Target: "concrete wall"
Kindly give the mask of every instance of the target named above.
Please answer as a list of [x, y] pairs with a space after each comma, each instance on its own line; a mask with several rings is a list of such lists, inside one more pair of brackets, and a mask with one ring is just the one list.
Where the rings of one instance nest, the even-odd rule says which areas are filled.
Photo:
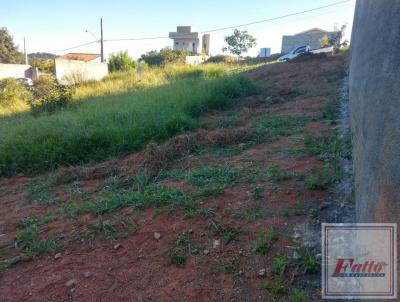
[[87, 62], [80, 61], [74, 60], [70, 60], [56, 59], [55, 62], [56, 77], [58, 82], [62, 84], [72, 84], [84, 81], [95, 80], [100, 80], [105, 77], [108, 73], [108, 68], [107, 63]]
[[202, 56], [198, 55], [200, 56], [186, 56], [185, 60], [186, 64], [196, 66], [194, 65], [198, 65], [208, 60], [209, 56]]
[[351, 125], [353, 133], [353, 145], [357, 219], [361, 222], [400, 222], [400, 18], [400, 1], [394, 0], [358, 0], [356, 6], [351, 45], [350, 80], [350, 105]]
[[33, 68], [29, 65], [21, 64], [0, 64], [0, 79], [9, 78], [25, 78], [25, 77], [29, 78], [36, 79], [37, 75], [37, 69]]

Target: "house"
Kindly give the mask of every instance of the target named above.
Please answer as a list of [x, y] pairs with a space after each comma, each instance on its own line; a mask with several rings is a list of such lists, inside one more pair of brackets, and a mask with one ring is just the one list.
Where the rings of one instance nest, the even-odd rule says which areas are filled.
[[282, 48], [281, 53], [288, 53], [292, 50], [299, 46], [309, 45], [311, 50], [321, 48], [320, 40], [326, 37], [331, 38], [337, 35], [337, 31], [331, 31], [333, 32], [323, 30], [318, 28], [314, 28], [298, 33], [294, 35], [284, 35], [282, 38]]
[[61, 56], [56, 59], [61, 60], [73, 60], [87, 62], [96, 62], [100, 63], [101, 61], [101, 56], [100, 54], [80, 53], [68, 53], [66, 54]]
[[202, 46], [200, 49], [200, 37], [198, 32], [191, 32], [191, 26], [177, 26], [177, 32], [169, 32], [169, 38], [173, 39], [173, 50], [186, 50], [191, 53], [194, 54], [200, 53], [202, 51], [205, 55], [209, 55], [210, 39], [210, 34], [204, 34], [202, 38]]

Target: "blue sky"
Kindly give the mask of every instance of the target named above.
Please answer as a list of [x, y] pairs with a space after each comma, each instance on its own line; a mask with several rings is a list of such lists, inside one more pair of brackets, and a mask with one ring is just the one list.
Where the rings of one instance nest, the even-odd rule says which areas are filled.
[[[69, 0], [65, 1], [51, 0], [26, 1], [22, 0], [0, 0], [0, 27], [6, 26], [14, 37], [15, 43], [22, 48], [24, 36], [27, 40], [28, 52], [51, 52], [95, 40], [86, 30], [90, 30], [99, 38], [99, 18], [103, 17], [104, 39], [168, 36], [168, 31], [175, 31], [177, 25], [192, 25], [192, 31], [203, 31], [261, 20], [288, 14], [330, 4], [340, 0], [254, 0], [250, 1], [236, 0], [206, 0], [130, 1], [126, 0], [100, 1]], [[256, 55], [260, 47], [271, 47], [273, 52], [280, 52], [282, 35], [295, 33], [315, 27], [332, 30], [335, 24], [349, 23], [346, 35], [350, 39], [351, 27], [353, 19], [355, 0], [343, 4], [271, 22], [268, 22], [241, 28], [247, 30], [257, 38], [257, 46], [249, 52], [249, 55]], [[105, 54], [126, 49], [136, 58], [147, 51], [173, 45], [170, 39], [123, 42], [110, 42], [105, 44]], [[211, 34], [211, 54], [221, 53], [224, 37], [234, 30], [226, 30]], [[94, 44], [69, 51], [72, 52], [99, 52], [99, 46]]]

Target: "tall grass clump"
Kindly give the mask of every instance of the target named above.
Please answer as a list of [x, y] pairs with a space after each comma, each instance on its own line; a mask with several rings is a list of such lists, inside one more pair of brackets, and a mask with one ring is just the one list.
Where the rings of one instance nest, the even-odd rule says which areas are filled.
[[95, 162], [120, 155], [143, 148], [150, 141], [160, 142], [180, 132], [196, 128], [196, 122], [195, 118], [210, 109], [223, 109], [233, 104], [234, 98], [254, 92], [256, 88], [252, 81], [243, 75], [237, 74], [218, 78], [208, 79], [198, 77], [178, 79], [168, 84], [146, 89], [105, 96], [94, 97], [69, 108], [62, 109], [52, 114], [43, 114], [35, 118], [27, 115], [19, 119], [4, 119], [0, 125], [0, 175], [9, 176], [20, 172], [29, 173], [36, 173], [67, 165]]

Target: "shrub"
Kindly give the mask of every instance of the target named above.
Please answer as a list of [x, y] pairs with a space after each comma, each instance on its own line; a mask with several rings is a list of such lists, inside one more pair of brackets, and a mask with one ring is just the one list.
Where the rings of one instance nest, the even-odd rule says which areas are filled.
[[207, 63], [238, 63], [238, 58], [236, 57], [231, 56], [227, 55], [218, 55], [210, 57], [207, 61]]
[[109, 59], [109, 64], [108, 62], [109, 70], [110, 72], [119, 71], [127, 71], [136, 69], [137, 64], [136, 63], [129, 55], [127, 51], [121, 51], [119, 52], [111, 55]]
[[22, 84], [11, 78], [7, 78], [0, 81], [0, 106], [4, 107], [13, 106], [22, 101], [26, 102], [30, 99], [31, 95], [30, 91]]
[[52, 77], [46, 76], [41, 76], [35, 83], [33, 91], [33, 98], [29, 102], [33, 114], [37, 114], [43, 112], [52, 113], [62, 108], [67, 106], [72, 100], [73, 92], [73, 88], [68, 86], [59, 85]]
[[185, 63], [186, 57], [189, 53], [185, 50], [173, 50], [166, 48], [165, 48], [159, 51], [151, 51], [146, 53], [141, 56], [141, 60], [148, 64], [150, 66], [159, 66], [164, 65], [168, 63]]

